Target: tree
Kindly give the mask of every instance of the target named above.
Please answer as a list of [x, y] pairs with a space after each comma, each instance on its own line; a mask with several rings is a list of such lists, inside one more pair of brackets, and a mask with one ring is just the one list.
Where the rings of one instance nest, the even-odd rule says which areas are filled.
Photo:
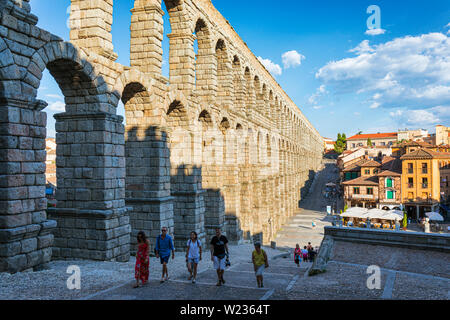
[[338, 133], [338, 135], [337, 140], [335, 144], [334, 149], [336, 153], [341, 154], [345, 151], [347, 147], [346, 142], [346, 135], [344, 134]]
[[373, 145], [372, 141], [369, 137], [367, 141], [367, 146], [372, 147]]

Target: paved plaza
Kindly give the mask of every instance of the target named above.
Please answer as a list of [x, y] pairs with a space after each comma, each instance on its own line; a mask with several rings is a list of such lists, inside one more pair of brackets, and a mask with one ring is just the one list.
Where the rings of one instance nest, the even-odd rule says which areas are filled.
[[[320, 194], [325, 184], [333, 178], [333, 165], [325, 167], [317, 177], [310, 193], [295, 219], [310, 219], [311, 214], [319, 221], [317, 229], [313, 229], [307, 225], [289, 226], [296, 231], [286, 228], [279, 235], [278, 249], [264, 248], [268, 254], [270, 266], [266, 271], [264, 278], [264, 288], [257, 288], [251, 261], [252, 243], [230, 246], [232, 266], [225, 273], [226, 284], [220, 288], [216, 286], [216, 275], [210, 260], [210, 253], [206, 252], [199, 266], [199, 273], [196, 285], [189, 282], [183, 253], [178, 252], [175, 259], [169, 265], [170, 280], [164, 284], [159, 283], [161, 266], [156, 258], [150, 258], [150, 282], [146, 286], [136, 289], [132, 288], [134, 281], [134, 257], [127, 263], [111, 262], [100, 262], [80, 260], [51, 262], [46, 270], [13, 274], [0, 273], [0, 299], [129, 300], [317, 300], [333, 300], [338, 299], [359, 300], [390, 299], [445, 300], [450, 298], [450, 263], [448, 254], [437, 252], [361, 244], [336, 241], [326, 272], [312, 277], [307, 276], [311, 263], [302, 263], [300, 269], [293, 263], [292, 243], [297, 242], [303, 245], [310, 241], [315, 245], [319, 244], [323, 236], [323, 228], [328, 222], [325, 214], [321, 213], [326, 202]], [[69, 265], [77, 265], [81, 268], [82, 284], [81, 290], [68, 290], [66, 284], [69, 276], [66, 272]], [[367, 287], [367, 268], [372, 265], [378, 265], [381, 269], [381, 288], [372, 290]]]

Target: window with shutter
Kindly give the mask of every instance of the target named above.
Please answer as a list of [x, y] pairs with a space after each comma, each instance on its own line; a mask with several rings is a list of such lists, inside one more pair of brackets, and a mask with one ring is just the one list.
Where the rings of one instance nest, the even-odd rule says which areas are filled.
[[393, 187], [393, 180], [390, 178], [389, 177], [386, 181], [386, 187], [390, 188]]
[[388, 191], [387, 194], [387, 199], [391, 200], [394, 199], [394, 192], [392, 191]]

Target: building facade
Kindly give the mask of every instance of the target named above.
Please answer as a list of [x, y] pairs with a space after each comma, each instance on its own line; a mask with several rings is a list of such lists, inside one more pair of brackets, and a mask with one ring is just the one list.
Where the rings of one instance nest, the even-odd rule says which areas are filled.
[[347, 139], [347, 150], [354, 150], [360, 147], [367, 147], [369, 139], [372, 143], [372, 146], [377, 147], [389, 147], [396, 143], [398, 138], [398, 133], [379, 133], [375, 134], [361, 134], [353, 136]]
[[401, 188], [402, 178], [401, 180], [402, 172], [402, 163], [398, 158], [388, 157], [383, 158], [381, 171], [378, 175], [379, 181], [379, 199], [378, 208], [381, 209], [388, 210], [396, 209], [398, 210], [402, 208], [402, 199]]
[[417, 220], [425, 217], [426, 212], [437, 211], [441, 200], [441, 172], [440, 163], [446, 160], [450, 160], [450, 153], [436, 152], [425, 148], [421, 148], [413, 152], [405, 154], [401, 157], [402, 163], [402, 200], [409, 217]]
[[438, 125], [437, 127], [436, 125], [436, 139], [435, 144], [439, 146], [442, 145], [450, 145], [450, 127], [446, 127], [442, 125]]

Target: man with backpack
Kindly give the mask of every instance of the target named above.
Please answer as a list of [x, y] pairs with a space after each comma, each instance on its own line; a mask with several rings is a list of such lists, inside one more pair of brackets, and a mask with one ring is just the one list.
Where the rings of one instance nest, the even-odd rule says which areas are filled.
[[202, 259], [202, 246], [197, 234], [194, 230], [190, 236], [190, 238], [187, 243], [187, 248], [186, 257], [187, 267], [190, 274], [188, 280], [192, 280], [193, 285], [196, 283], [197, 269], [199, 263]]
[[175, 260], [175, 250], [172, 238], [167, 233], [167, 228], [163, 226], [162, 230], [162, 234], [156, 239], [156, 249], [155, 247], [156, 258], [160, 258], [161, 263], [163, 266], [161, 282], [162, 283], [169, 280], [168, 270], [167, 265], [170, 259], [170, 254], [172, 251], [172, 259]]

